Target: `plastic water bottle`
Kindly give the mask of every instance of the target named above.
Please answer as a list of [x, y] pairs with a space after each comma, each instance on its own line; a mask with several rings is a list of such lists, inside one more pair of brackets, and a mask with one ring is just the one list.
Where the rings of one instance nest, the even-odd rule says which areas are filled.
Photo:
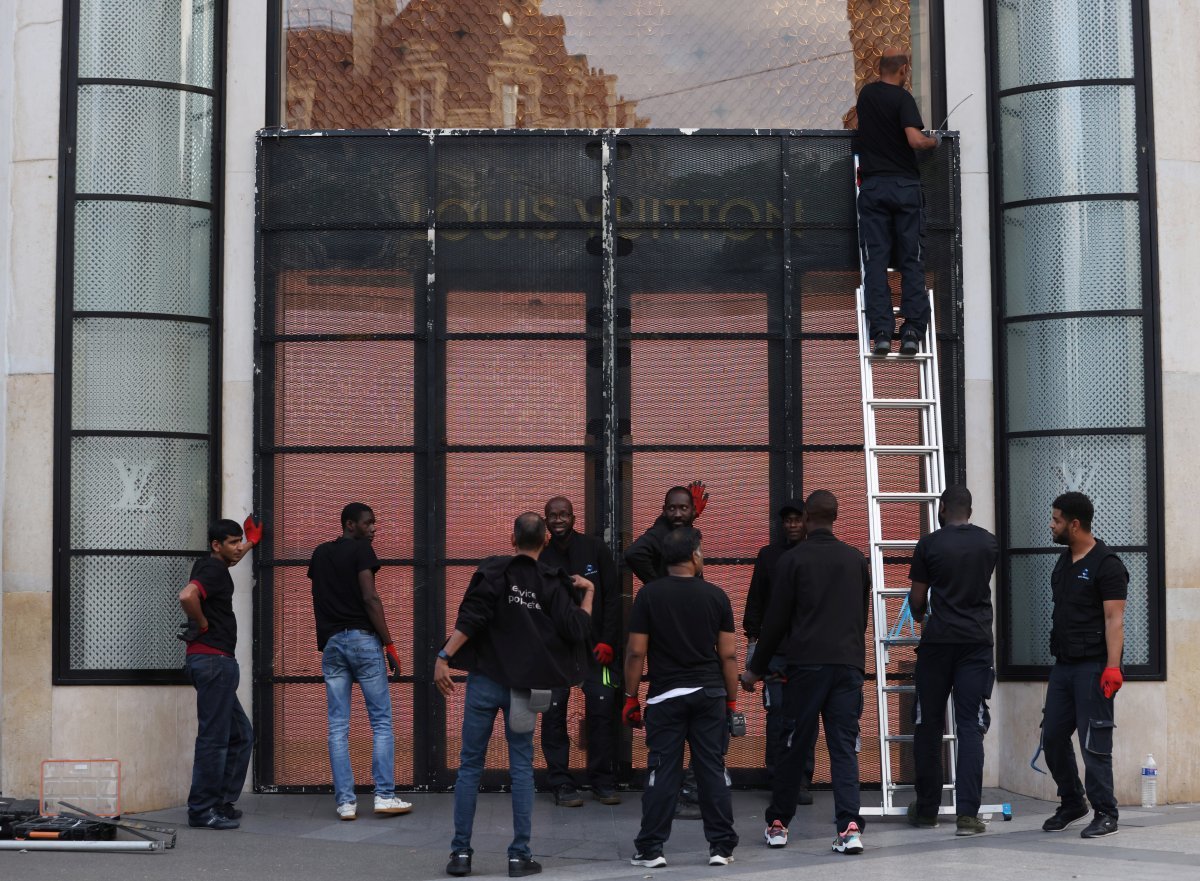
[[1157, 773], [1158, 767], [1152, 754], [1148, 754], [1141, 769], [1142, 792], [1141, 805], [1145, 808], [1152, 808], [1157, 806]]

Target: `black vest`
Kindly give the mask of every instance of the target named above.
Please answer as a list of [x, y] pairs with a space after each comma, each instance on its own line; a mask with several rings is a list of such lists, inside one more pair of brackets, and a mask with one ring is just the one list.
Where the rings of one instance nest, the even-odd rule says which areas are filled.
[[1050, 642], [1051, 653], [1060, 661], [1107, 660], [1107, 652], [1103, 603], [1096, 585], [1096, 578], [1104, 559], [1117, 555], [1098, 540], [1092, 550], [1076, 564], [1072, 562], [1070, 550], [1065, 551], [1058, 560], [1052, 574], [1053, 620]]

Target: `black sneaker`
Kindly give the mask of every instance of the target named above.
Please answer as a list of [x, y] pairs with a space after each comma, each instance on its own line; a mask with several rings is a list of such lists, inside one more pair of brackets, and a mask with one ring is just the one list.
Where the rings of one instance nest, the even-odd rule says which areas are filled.
[[448, 875], [461, 877], [470, 875], [472, 870], [472, 857], [470, 853], [460, 852], [451, 853], [446, 869]]
[[1092, 821], [1080, 834], [1081, 838], [1088, 839], [1104, 837], [1115, 834], [1119, 831], [1117, 818], [1097, 811]]
[[900, 355], [910, 357], [917, 355], [920, 347], [920, 336], [915, 329], [906, 325], [902, 328], [901, 335]]
[[508, 863], [508, 873], [509, 877], [522, 877], [541, 873], [542, 869], [541, 864], [528, 857], [520, 857], [516, 858], [509, 858]]
[[680, 797], [677, 801], [674, 817], [675, 819], [696, 820], [701, 819], [701, 813], [699, 805], [692, 801]]
[[890, 353], [891, 343], [891, 335], [886, 333], [879, 333], [873, 339], [872, 350], [872, 354], [877, 357], [885, 356]]
[[232, 802], [227, 802], [216, 809], [225, 817], [232, 820], [239, 820], [243, 815], [243, 811], [237, 808]]
[[583, 799], [578, 791], [571, 784], [563, 784], [555, 788], [554, 793], [555, 805], [563, 807], [579, 807], [583, 805]]
[[917, 801], [910, 803], [907, 809], [906, 817], [908, 824], [917, 828], [939, 828], [939, 821], [937, 815], [931, 816], [926, 816], [919, 813]]
[[594, 786], [592, 789], [592, 797], [597, 801], [605, 805], [616, 805], [621, 804], [621, 799], [618, 793], [613, 789], [606, 787]]
[[810, 790], [806, 788], [802, 788], [798, 791], [797, 798], [797, 805], [812, 805], [814, 802], [814, 798]]
[[1059, 832], [1064, 830], [1087, 815], [1089, 809], [1083, 805], [1075, 807], [1060, 806], [1052, 817], [1048, 818], [1043, 824], [1042, 829], [1046, 832]]
[[631, 859], [631, 865], [647, 868], [659, 868], [664, 867], [668, 864], [661, 850], [656, 852], [635, 853]]
[[199, 815], [193, 816], [189, 814], [188, 825], [194, 828], [205, 828], [222, 831], [238, 829], [240, 825], [237, 820], [225, 817], [218, 808], [212, 808]]

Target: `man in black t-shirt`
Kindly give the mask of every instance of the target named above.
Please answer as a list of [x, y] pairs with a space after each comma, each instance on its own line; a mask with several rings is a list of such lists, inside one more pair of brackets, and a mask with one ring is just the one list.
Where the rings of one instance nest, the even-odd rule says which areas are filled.
[[887, 281], [887, 268], [896, 242], [902, 281], [901, 315], [906, 319], [901, 332], [901, 355], [916, 355], [929, 319], [922, 249], [924, 230], [923, 194], [914, 149], [931, 149], [939, 145], [941, 136], [929, 137], [922, 132], [923, 124], [915, 101], [905, 86], [911, 68], [906, 51], [892, 47], [884, 52], [879, 62], [880, 80], [862, 87], [856, 106], [858, 129], [855, 142], [860, 164], [861, 182], [858, 200], [859, 233], [864, 269], [865, 305], [874, 355], [888, 354], [894, 327], [891, 296]]
[[[603, 541], [574, 531], [575, 517], [572, 504], [566, 497], [556, 496], [545, 502], [545, 518], [551, 537], [539, 560], [547, 566], [589, 579], [595, 586], [594, 604], [591, 619], [590, 658], [582, 686], [584, 696], [587, 749], [587, 773], [593, 798], [605, 805], [620, 804], [620, 798], [615, 789], [615, 764], [619, 678], [613, 668], [615, 646], [619, 645], [621, 628], [621, 595], [615, 564]], [[551, 707], [542, 714], [541, 745], [547, 768], [547, 780], [553, 792], [556, 806], [579, 807], [583, 802], [570, 771], [570, 743], [567, 720], [567, 711], [571, 688], [553, 690]]]
[[987, 829], [977, 816], [981, 800], [984, 759], [983, 739], [991, 721], [987, 705], [994, 683], [991, 588], [990, 582], [999, 554], [998, 540], [988, 531], [970, 523], [972, 500], [967, 487], [955, 484], [942, 493], [939, 508], [940, 529], [921, 538], [914, 551], [909, 576], [912, 582], [908, 600], [914, 620], [924, 619], [915, 668], [916, 697], [914, 747], [916, 800], [908, 807], [908, 820], [913, 826], [936, 828], [943, 786], [943, 742], [947, 701], [953, 691], [957, 745], [956, 786], [956, 835], [964, 836], [982, 833]]
[[328, 744], [338, 817], [343, 820], [356, 820], [356, 801], [349, 749], [350, 714], [352, 683], [358, 682], [372, 730], [372, 774], [374, 785], [374, 813], [386, 815], [408, 813], [413, 805], [395, 796], [392, 709], [388, 680], [388, 667], [397, 675], [401, 668], [375, 584], [375, 574], [381, 566], [372, 546], [377, 521], [371, 508], [361, 502], [346, 505], [341, 512], [342, 536], [316, 547], [307, 574], [312, 583], [313, 606], [327, 700]]
[[[1043, 715], [1043, 744], [1047, 765], [1057, 785], [1060, 807], [1043, 825], [1044, 832], [1060, 832], [1089, 813], [1084, 795], [1095, 813], [1092, 822], [1080, 833], [1083, 838], [1099, 838], [1118, 832], [1118, 811], [1113, 789], [1112, 759], [1115, 695], [1122, 685], [1123, 620], [1129, 576], [1119, 557], [1091, 533], [1093, 505], [1085, 494], [1070, 491], [1053, 500], [1051, 530], [1054, 543], [1067, 546], [1052, 571], [1053, 610], [1050, 649], [1056, 660], [1050, 672]], [[1085, 780], [1081, 785], [1071, 735], [1077, 732], [1085, 768]]]
[[625, 665], [626, 699], [621, 719], [636, 727], [643, 721], [638, 696], [644, 661], [648, 661], [649, 690], [645, 715], [648, 775], [642, 801], [642, 820], [631, 864], [654, 869], [666, 865], [662, 847], [669, 837], [683, 771], [684, 741], [690, 745], [705, 835], [710, 847], [709, 865], [727, 865], [739, 840], [733, 826], [731, 795], [724, 762], [730, 713], [736, 712], [736, 647], [732, 607], [724, 590], [704, 580], [700, 531], [683, 525], [662, 536], [660, 548], [667, 575], [644, 586], [636, 595], [631, 612]]
[[237, 639], [237, 625], [233, 610], [234, 584], [229, 572], [261, 537], [261, 528], [248, 516], [243, 530], [235, 521], [223, 519], [212, 524], [208, 531], [210, 555], [195, 562], [188, 583], [178, 596], [188, 622], [179, 637], [187, 643], [186, 674], [196, 690], [197, 724], [192, 781], [188, 799], [188, 826], [218, 830], [237, 829], [242, 812], [234, 806], [244, 786], [253, 744], [253, 728], [236, 695], [241, 673], [234, 655]]

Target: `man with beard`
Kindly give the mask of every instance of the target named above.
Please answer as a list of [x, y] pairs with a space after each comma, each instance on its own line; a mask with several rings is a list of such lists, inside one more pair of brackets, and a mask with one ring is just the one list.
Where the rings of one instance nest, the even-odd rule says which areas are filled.
[[[770, 604], [773, 574], [781, 557], [804, 539], [803, 501], [793, 498], [779, 509], [780, 533], [776, 541], [761, 548], [756, 558], [743, 616], [743, 628], [748, 644], [748, 656], [753, 657], [765, 614]], [[763, 703], [766, 713], [766, 733], [765, 766], [769, 777], [773, 777], [781, 741], [784, 736], [783, 696], [785, 656], [777, 653], [771, 660], [764, 683]], [[809, 805], [813, 800], [810, 789], [814, 766], [815, 741], [804, 745], [805, 757], [798, 804]]]
[[[621, 630], [621, 597], [615, 564], [603, 542], [574, 530], [575, 518], [571, 501], [561, 495], [546, 501], [545, 518], [552, 538], [539, 560], [552, 569], [560, 568], [570, 575], [579, 575], [595, 584], [589, 649], [590, 659], [583, 683], [587, 745], [587, 774], [593, 797], [602, 804], [613, 805], [621, 803], [615, 788], [616, 711], [619, 681], [612, 668]], [[570, 687], [553, 690], [551, 707], [542, 714], [541, 743], [556, 806], [579, 807], [583, 802], [569, 770], [570, 748], [567, 721], [567, 709], [571, 691]]]
[[972, 498], [966, 486], [954, 485], [942, 492], [938, 514], [941, 528], [922, 537], [915, 547], [909, 574], [912, 584], [908, 599], [913, 618], [923, 622], [915, 669], [916, 694], [914, 750], [916, 800], [908, 807], [908, 822], [916, 827], [935, 828], [943, 792], [943, 741], [947, 701], [953, 692], [957, 741], [956, 788], [956, 835], [969, 836], [987, 831], [979, 815], [984, 764], [983, 738], [991, 722], [987, 704], [994, 682], [991, 590], [990, 582], [999, 554], [998, 540], [990, 532], [970, 523]]
[[[675, 486], [666, 493], [661, 514], [647, 531], [625, 551], [624, 560], [634, 574], [645, 584], [667, 576], [667, 567], [663, 557], [662, 544], [667, 534], [676, 528], [686, 526], [690, 527], [703, 510], [709, 498], [702, 481], [694, 481], [689, 487]], [[684, 775], [675, 810], [677, 819], [701, 819], [701, 813], [694, 772], [690, 766]], [[626, 683], [627, 691], [637, 683]]]
[[[1092, 822], [1081, 832], [1081, 838], [1099, 838], [1118, 832], [1118, 811], [1113, 789], [1112, 759], [1115, 695], [1122, 685], [1123, 620], [1129, 576], [1119, 557], [1090, 532], [1094, 509], [1086, 494], [1067, 491], [1052, 502], [1051, 532], [1054, 543], [1066, 546], [1051, 575], [1053, 606], [1050, 648], [1056, 660], [1050, 671], [1043, 714], [1043, 743], [1047, 765], [1057, 785], [1061, 807], [1042, 825], [1045, 832], [1061, 832], [1088, 813], [1087, 801], [1095, 812]], [[1077, 731], [1085, 768], [1085, 783], [1081, 785], [1071, 735]]]

